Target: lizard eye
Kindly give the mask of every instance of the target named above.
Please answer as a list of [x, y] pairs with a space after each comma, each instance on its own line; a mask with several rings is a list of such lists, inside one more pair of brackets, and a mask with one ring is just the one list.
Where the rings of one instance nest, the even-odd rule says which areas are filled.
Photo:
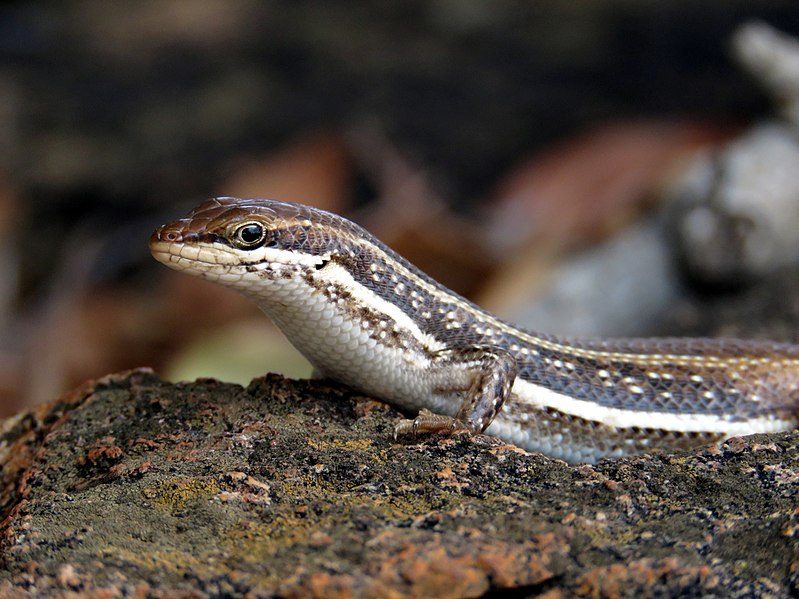
[[233, 231], [233, 240], [236, 245], [243, 249], [253, 249], [262, 245], [266, 237], [266, 231], [263, 225], [251, 222], [241, 225]]

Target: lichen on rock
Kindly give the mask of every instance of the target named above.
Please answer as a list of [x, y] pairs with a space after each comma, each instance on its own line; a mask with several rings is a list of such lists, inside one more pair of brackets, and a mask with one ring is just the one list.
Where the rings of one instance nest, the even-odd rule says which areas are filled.
[[398, 444], [391, 435], [398, 413], [343, 387], [320, 381], [293, 381], [271, 374], [244, 387], [208, 380], [170, 385], [146, 370], [108, 376], [33, 412], [3, 422], [0, 455], [3, 459], [0, 592], [4, 597], [103, 592], [111, 596], [366, 596], [471, 597], [512, 588], [525, 595], [548, 592], [590, 596], [674, 596], [679, 594], [741, 596], [794, 590], [798, 549], [795, 504], [799, 455], [796, 434], [763, 435], [706, 450], [672, 456], [652, 455], [577, 467], [526, 452], [488, 436], [421, 439]]

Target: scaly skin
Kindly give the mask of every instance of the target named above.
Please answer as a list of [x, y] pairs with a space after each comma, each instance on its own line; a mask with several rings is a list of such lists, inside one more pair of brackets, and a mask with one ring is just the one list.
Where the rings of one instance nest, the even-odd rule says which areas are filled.
[[320, 373], [406, 410], [421, 411], [416, 419], [399, 423], [397, 432], [485, 431], [529, 449], [574, 462], [626, 455], [657, 448], [670, 450], [717, 442], [734, 435], [795, 429], [799, 394], [799, 346], [787, 344], [734, 340], [687, 339], [571, 340], [525, 332], [503, 321], [437, 283], [358, 226], [344, 218], [307, 206], [268, 200], [217, 198], [203, 203], [183, 219], [160, 227], [149, 240], [153, 256], [169, 267], [222, 284], [254, 300]]

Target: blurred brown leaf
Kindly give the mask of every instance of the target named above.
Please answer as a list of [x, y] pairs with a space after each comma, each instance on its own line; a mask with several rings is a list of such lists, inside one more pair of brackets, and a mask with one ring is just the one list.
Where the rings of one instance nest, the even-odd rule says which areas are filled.
[[656, 203], [670, 176], [699, 149], [720, 143], [731, 136], [733, 131], [710, 125], [685, 122], [635, 122], [612, 124], [569, 140], [513, 169], [498, 185], [491, 206], [489, 235], [492, 248], [503, 268], [487, 279], [478, 296], [478, 301], [489, 309], [504, 313], [512, 312], [545, 286], [553, 267], [567, 251], [603, 240], [638, 218], [651, 204]]
[[636, 217], [646, 205], [656, 199], [656, 193], [681, 160], [700, 148], [719, 143], [728, 138], [731, 132], [711, 125], [686, 122], [634, 122], [611, 124], [568, 140], [550, 150], [519, 164], [497, 186], [491, 205], [493, 237], [503, 242], [499, 245], [506, 250], [525, 243], [563, 248], [601, 239]]

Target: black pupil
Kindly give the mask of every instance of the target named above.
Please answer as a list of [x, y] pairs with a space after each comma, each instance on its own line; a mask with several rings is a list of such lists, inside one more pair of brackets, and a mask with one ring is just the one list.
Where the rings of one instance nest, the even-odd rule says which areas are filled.
[[253, 224], [240, 228], [239, 235], [242, 242], [249, 244], [256, 243], [262, 239], [263, 232], [261, 226]]

